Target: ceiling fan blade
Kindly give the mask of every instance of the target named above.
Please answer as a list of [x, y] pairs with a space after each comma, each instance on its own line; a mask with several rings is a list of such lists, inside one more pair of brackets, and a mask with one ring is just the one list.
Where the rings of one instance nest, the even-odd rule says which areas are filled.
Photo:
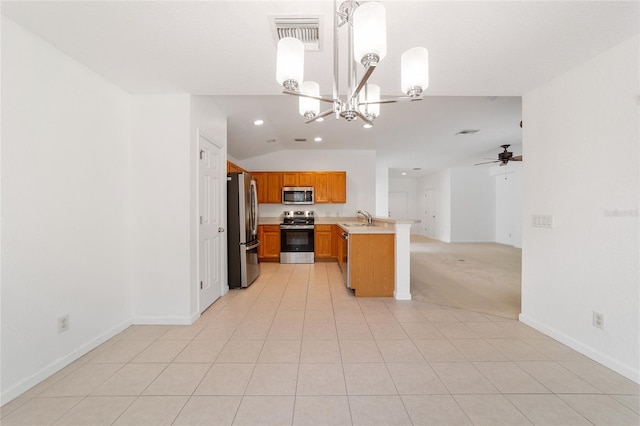
[[421, 101], [424, 99], [421, 97], [397, 97], [393, 98], [390, 98], [382, 99], [378, 101], [359, 103], [359, 105], [372, 104], [381, 104], [390, 103], [403, 102], [410, 101], [408, 102], [417, 101]]
[[510, 161], [523, 161], [523, 159], [522, 155], [520, 155], [510, 158]]
[[334, 112], [333, 108], [328, 110], [324, 111], [321, 113], [310, 119], [306, 121], [305, 120], [305, 124], [308, 124], [316, 121], [320, 118], [322, 118]]
[[284, 95], [285, 94], [314, 99], [325, 102], [334, 103], [334, 100], [329, 98], [314, 95], [296, 91], [288, 90], [287, 89], [283, 90]]
[[474, 164], [474, 166], [486, 164], [495, 163], [500, 162], [500, 160], [494, 160], [496, 161], [491, 161], [485, 162]]

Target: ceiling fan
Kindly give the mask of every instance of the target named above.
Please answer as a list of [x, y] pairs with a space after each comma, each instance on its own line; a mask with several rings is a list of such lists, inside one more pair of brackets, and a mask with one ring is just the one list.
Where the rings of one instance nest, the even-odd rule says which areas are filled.
[[514, 156], [513, 157], [513, 153], [508, 151], [510, 145], [506, 144], [501, 146], [504, 150], [498, 154], [498, 160], [489, 161], [475, 164], [473, 165], [479, 165], [493, 163], [500, 163], [500, 166], [504, 166], [510, 161], [522, 161], [523, 159], [522, 155]]

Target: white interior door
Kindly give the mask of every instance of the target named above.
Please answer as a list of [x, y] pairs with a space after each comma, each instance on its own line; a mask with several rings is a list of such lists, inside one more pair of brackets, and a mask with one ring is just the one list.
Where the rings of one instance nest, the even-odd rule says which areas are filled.
[[436, 201], [436, 189], [427, 189], [424, 194], [424, 211], [423, 222], [424, 224], [423, 235], [429, 238], [437, 239], [437, 219], [436, 208], [437, 210]]
[[200, 156], [199, 165], [199, 203], [200, 219], [199, 242], [199, 303], [201, 313], [222, 295], [222, 286], [223, 246], [225, 234], [222, 225], [222, 199], [223, 193], [222, 189], [223, 179], [224, 163], [221, 148], [201, 135], [199, 141]]

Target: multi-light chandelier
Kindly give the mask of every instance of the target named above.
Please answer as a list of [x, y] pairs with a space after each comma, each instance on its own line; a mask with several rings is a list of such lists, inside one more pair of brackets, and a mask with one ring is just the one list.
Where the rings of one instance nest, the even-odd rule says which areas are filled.
[[[321, 97], [318, 83], [303, 80], [304, 70], [304, 44], [295, 37], [285, 37], [278, 41], [276, 79], [284, 88], [283, 93], [300, 97], [299, 102], [299, 112], [307, 119], [306, 123], [314, 122], [334, 113], [337, 119], [342, 117], [351, 122], [359, 116], [365, 123], [365, 127], [371, 127], [373, 122], [380, 112], [380, 104], [397, 102], [422, 100], [421, 94], [428, 86], [428, 50], [422, 47], [413, 47], [401, 55], [401, 89], [408, 96], [380, 99], [380, 87], [367, 82], [375, 69], [386, 54], [386, 13], [383, 5], [378, 2], [372, 1], [360, 4], [352, 0], [344, 1], [338, 9], [334, 0], [334, 19], [333, 98]], [[339, 31], [346, 23], [348, 30], [347, 84], [348, 94], [345, 100], [339, 98], [338, 60], [339, 56], [338, 45]], [[364, 68], [363, 76], [357, 81], [356, 63], [362, 64]], [[320, 112], [319, 102], [327, 102], [333, 104], [330, 109]]]

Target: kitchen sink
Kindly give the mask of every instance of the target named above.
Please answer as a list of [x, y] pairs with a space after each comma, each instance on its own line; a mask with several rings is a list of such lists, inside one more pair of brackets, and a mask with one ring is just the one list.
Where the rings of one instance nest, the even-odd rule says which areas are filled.
[[355, 227], [368, 226], [367, 224], [363, 223], [344, 223], [341, 225], [349, 227]]

